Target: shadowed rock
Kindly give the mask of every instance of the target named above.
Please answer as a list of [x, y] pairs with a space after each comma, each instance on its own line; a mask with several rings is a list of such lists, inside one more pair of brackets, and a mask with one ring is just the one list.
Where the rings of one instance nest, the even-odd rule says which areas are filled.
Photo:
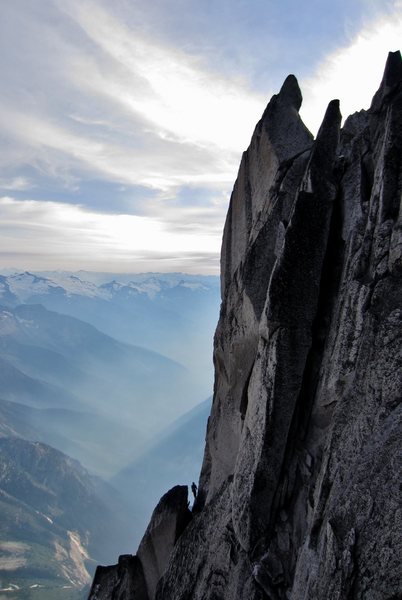
[[97, 568], [88, 600], [154, 600], [157, 583], [166, 570], [173, 548], [181, 534], [191, 519], [191, 514], [188, 508], [188, 486], [175, 486], [162, 497], [154, 511], [147, 529], [138, 548], [137, 555], [121, 555], [117, 565]]
[[123, 555], [119, 557], [118, 565], [109, 566], [105, 567], [101, 566], [97, 567], [88, 600], [148, 600], [148, 596], [145, 581], [141, 564], [137, 557], [129, 555]]
[[401, 85], [402, 77], [402, 68], [400, 51], [390, 52], [387, 59], [383, 77], [381, 84], [373, 99], [370, 109], [371, 113], [380, 110], [386, 97], [391, 93], [397, 92]]
[[[400, 566], [402, 560], [400, 474], [397, 458], [400, 451], [402, 379], [402, 70], [400, 53], [389, 54], [384, 79], [370, 109], [351, 116], [340, 131], [339, 101], [331, 101], [315, 143], [298, 116], [301, 94], [294, 76], [288, 77], [280, 93], [271, 100], [243, 157], [229, 208], [222, 245], [222, 306], [214, 344], [215, 382], [214, 400], [208, 426], [205, 454], [193, 517], [174, 545], [166, 571], [157, 584], [155, 600], [395, 600], [401, 597]], [[147, 546], [147, 564], [157, 564], [157, 536]], [[152, 572], [152, 590], [156, 584], [159, 567]]]
[[290, 74], [285, 81], [279, 93], [272, 98], [255, 130], [248, 150], [244, 153], [231, 199], [223, 236], [221, 260], [221, 278], [222, 296], [226, 293], [227, 287], [231, 281], [236, 270], [244, 259], [247, 246], [251, 238], [256, 236], [263, 222], [261, 215], [262, 210], [267, 208], [267, 201], [270, 189], [273, 184], [280, 165], [292, 160], [312, 145], [312, 136], [301, 120], [298, 112], [302, 98], [296, 78]]
[[154, 599], [157, 584], [167, 568], [171, 553], [176, 542], [191, 518], [191, 514], [188, 508], [188, 486], [176, 486], [162, 497], [154, 511], [147, 529], [137, 551], [137, 555], [143, 567], [149, 598]]

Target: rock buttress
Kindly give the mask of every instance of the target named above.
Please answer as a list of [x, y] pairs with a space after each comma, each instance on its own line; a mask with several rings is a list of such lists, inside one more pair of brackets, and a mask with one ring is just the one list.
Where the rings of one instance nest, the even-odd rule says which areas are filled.
[[119, 557], [118, 564], [106, 567], [102, 566], [97, 567], [89, 595], [88, 600], [148, 600], [145, 581], [142, 566], [137, 557], [129, 555], [123, 555]]
[[242, 160], [225, 227], [222, 251], [222, 308], [215, 338], [215, 391], [194, 518], [176, 544], [167, 572], [158, 585], [157, 600], [254, 600], [395, 599], [401, 596], [401, 503], [397, 459], [401, 437], [402, 349], [402, 72], [400, 52], [390, 53], [383, 80], [370, 109], [351, 116], [341, 131], [338, 101], [331, 101], [315, 143], [296, 114], [302, 98], [292, 75], [270, 103]]
[[[396, 600], [402, 597], [400, 566], [402, 562], [400, 471], [402, 372], [402, 68], [400, 52], [390, 53], [382, 82], [369, 110], [351, 115], [340, 130], [339, 101], [331, 101], [315, 142], [299, 117], [301, 95], [295, 76], [288, 76], [279, 94], [271, 100], [243, 156], [229, 208], [222, 244], [222, 307], [214, 343], [215, 389], [198, 492], [191, 520], [187, 518], [187, 490], [174, 504], [183, 523], [177, 535], [176, 520], [164, 498], [155, 513], [139, 550], [149, 600]], [[117, 600], [119, 595], [101, 596]]]
[[154, 510], [146, 531], [141, 541], [136, 555], [121, 555], [117, 565], [97, 567], [88, 600], [154, 600], [156, 587], [167, 567], [173, 548], [182, 532], [188, 524], [191, 518], [191, 514], [188, 507], [188, 486], [175, 486], [162, 497]]

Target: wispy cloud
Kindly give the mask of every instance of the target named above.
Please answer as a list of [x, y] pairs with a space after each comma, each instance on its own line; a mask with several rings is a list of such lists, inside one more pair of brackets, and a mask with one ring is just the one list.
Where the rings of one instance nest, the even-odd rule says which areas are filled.
[[[27, 103], [12, 97], [4, 99], [0, 114], [2, 129], [20, 150], [15, 157], [39, 168], [46, 168], [55, 175], [69, 170], [73, 180], [78, 180], [89, 172], [129, 184], [145, 185], [163, 190], [185, 184], [212, 182], [219, 186], [228, 185], [234, 178], [241, 149], [247, 145], [255, 122], [264, 108], [264, 100], [221, 74], [209, 72], [195, 59], [178, 50], [143, 37], [139, 31], [131, 31], [121, 22], [95, 2], [76, 2], [57, 2], [66, 22], [57, 39], [48, 29], [52, 26], [45, 17], [41, 27], [48, 33], [31, 52], [39, 67], [43, 54], [47, 54], [46, 65], [51, 75], [48, 85], [53, 83], [50, 98], [35, 88]], [[78, 46], [68, 43], [78, 35], [71, 32], [72, 23], [84, 34]], [[33, 42], [37, 33], [34, 20], [31, 33]], [[26, 72], [28, 88], [30, 80], [37, 74]], [[49, 56], [54, 56], [54, 68], [49, 68]], [[66, 111], [66, 94], [72, 107]]]
[[0, 189], [11, 191], [25, 191], [30, 190], [35, 187], [35, 183], [25, 177], [21, 176], [18, 176], [11, 179], [0, 178]]
[[81, 133], [38, 116], [23, 113], [4, 106], [0, 114], [0, 124], [2, 130], [21, 143], [24, 160], [39, 169], [45, 169], [52, 174], [63, 177], [63, 172], [67, 169], [76, 176], [71, 179], [77, 183], [80, 177], [91, 175], [103, 176], [107, 180], [117, 181], [123, 184], [142, 185], [163, 190], [185, 184], [203, 183], [228, 184], [233, 178], [234, 164], [223, 156], [196, 145], [185, 144], [158, 136], [151, 132], [140, 141], [134, 134], [132, 139], [128, 139], [124, 136], [118, 137], [105, 132], [94, 131], [92, 136]]
[[[0, 63], [2, 94], [0, 101], [0, 189], [8, 200], [2, 200], [0, 216], [4, 217], [2, 253], [33, 258], [55, 263], [68, 254], [71, 262], [85, 261], [84, 269], [110, 260], [139, 269], [139, 261], [165, 256], [168, 265], [180, 270], [180, 260], [187, 270], [204, 258], [208, 269], [216, 264], [227, 203], [241, 155], [267, 102], [289, 70], [301, 75], [301, 86], [305, 98], [303, 112], [308, 127], [315, 131], [321, 121], [328, 101], [340, 96], [344, 115], [367, 105], [379, 81], [387, 51], [396, 47], [401, 38], [401, 0], [335, 0], [328, 9], [315, 5], [313, 21], [310, 9], [294, 0], [268, 4], [265, 0], [221, 0], [213, 5], [197, 0], [156, 0], [150, 3], [98, 0], [43, 0], [37, 3], [15, 0], [2, 5]], [[362, 29], [364, 14], [368, 20]]]
[[168, 132], [181, 141], [193, 144], [215, 145], [222, 149], [230, 149], [238, 152], [239, 146], [247, 144], [256, 117], [262, 110], [265, 99], [252, 93], [237, 81], [231, 80], [218, 71], [213, 72], [206, 69], [199, 58], [193, 57], [179, 50], [146, 38], [141, 34], [140, 30], [132, 31], [93, 1], [69, 2], [60, 4], [107, 57], [117, 63], [120, 71], [111, 63], [114, 73], [110, 71], [104, 73], [88, 64], [74, 71], [80, 86], [89, 88], [97, 94], [104, 94], [141, 116], [156, 127], [161, 133]]
[[220, 236], [218, 232], [210, 233], [207, 228], [195, 235], [191, 228], [180, 230], [170, 230], [163, 221], [152, 218], [124, 214], [114, 215], [88, 211], [82, 206], [35, 200], [17, 200], [11, 197], [1, 197], [0, 202], [0, 263], [1, 267], [20, 266], [22, 259], [27, 268], [56, 268], [75, 269], [81, 267], [83, 256], [90, 269], [122, 271], [126, 267], [140, 265], [142, 270], [171, 270], [181, 261], [187, 263], [190, 271], [193, 258], [198, 265], [200, 257], [205, 257], [204, 272], [215, 272], [220, 246]]

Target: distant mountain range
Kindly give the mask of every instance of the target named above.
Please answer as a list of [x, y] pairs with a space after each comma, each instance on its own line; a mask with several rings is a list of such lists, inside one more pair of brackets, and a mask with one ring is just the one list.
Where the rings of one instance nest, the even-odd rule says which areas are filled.
[[[128, 275], [112, 274], [94, 274], [83, 272], [76, 274], [53, 272], [38, 274], [25, 272], [0, 276], [0, 304], [13, 307], [19, 304], [41, 304], [49, 310], [72, 316], [91, 324], [103, 332], [119, 340], [154, 350], [180, 362], [190, 369], [195, 365], [197, 359], [202, 361], [202, 368], [208, 370], [208, 379], [212, 380], [212, 339], [218, 316], [220, 297], [219, 277], [210, 276], [194, 276], [180, 273]], [[196, 357], [187, 351], [187, 345], [198, 349]], [[205, 390], [207, 396], [210, 391]]]
[[[86, 585], [96, 563], [108, 563], [115, 560], [118, 554], [135, 552], [152, 509], [152, 503], [177, 482], [189, 485], [198, 479], [199, 467], [202, 457], [207, 421], [211, 401], [207, 400], [180, 418], [157, 437], [140, 456], [112, 478], [112, 487], [93, 477], [76, 461], [46, 444], [29, 441], [22, 438], [47, 439], [52, 436], [56, 445], [64, 442], [58, 430], [68, 428], [69, 411], [30, 408], [13, 402], [0, 401], [0, 513], [2, 517], [0, 528], [0, 591], [14, 585], [12, 598], [20, 600], [84, 600]], [[92, 422], [93, 415], [86, 415], [89, 435], [98, 424]], [[112, 432], [116, 438], [121, 437], [122, 431], [117, 425]], [[73, 416], [72, 425], [78, 423]]]
[[[27, 273], [0, 275], [0, 588], [9, 598], [36, 600], [78, 600], [93, 562], [112, 562], [120, 551], [134, 552], [154, 503], [166, 489], [179, 481], [189, 484], [198, 478], [210, 401], [200, 403], [212, 390], [211, 342], [219, 305], [219, 278], [168, 274], [114, 276], [109, 274]], [[113, 488], [85, 470], [111, 480]]]
[[[122, 421], [138, 419], [144, 432], [154, 431], [174, 419], [177, 414], [184, 412], [191, 393], [191, 388], [186, 370], [176, 362], [152, 351], [120, 342], [100, 332], [92, 326], [75, 318], [50, 311], [39, 305], [21, 305], [14, 308], [0, 308], [0, 383], [4, 399], [18, 401], [38, 407], [87, 410], [91, 408]], [[148, 401], [152, 397], [152, 410]]]
[[7, 437], [19, 437], [27, 440], [43, 442], [57, 448], [65, 453], [78, 459], [92, 472], [107, 478], [116, 472], [118, 468], [125, 464], [140, 452], [145, 442], [145, 436], [128, 421], [126, 425], [113, 419], [112, 417], [93, 412], [86, 412], [55, 408], [34, 408], [27, 405], [0, 399], [0, 438]]
[[47, 598], [77, 598], [77, 590], [88, 584], [95, 561], [104, 561], [114, 554], [108, 548], [110, 543], [116, 552], [126, 529], [122, 524], [118, 501], [111, 502], [112, 495], [105, 484], [94, 478], [76, 461], [47, 445], [16, 438], [0, 438], [0, 510], [2, 517], [0, 524], [0, 594], [11, 583], [17, 598], [30, 597], [27, 592], [36, 593], [33, 597], [43, 600]]

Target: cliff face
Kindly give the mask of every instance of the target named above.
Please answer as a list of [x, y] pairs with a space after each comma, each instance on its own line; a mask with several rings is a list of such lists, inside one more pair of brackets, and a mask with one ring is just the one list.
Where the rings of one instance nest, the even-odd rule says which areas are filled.
[[402, 64], [399, 51], [389, 55], [383, 80], [369, 110], [351, 115], [341, 130], [338, 101], [331, 101], [315, 141], [297, 115], [302, 97], [295, 77], [288, 76], [279, 94], [273, 97], [255, 131], [249, 148], [243, 156], [228, 213], [222, 245], [222, 308], [215, 338], [215, 395], [207, 432], [206, 449], [193, 516], [174, 546], [169, 563], [155, 593], [148, 589], [148, 597], [162, 600], [253, 600], [396, 599], [400, 597], [401, 525], [400, 470], [397, 465], [401, 434], [402, 340]]

